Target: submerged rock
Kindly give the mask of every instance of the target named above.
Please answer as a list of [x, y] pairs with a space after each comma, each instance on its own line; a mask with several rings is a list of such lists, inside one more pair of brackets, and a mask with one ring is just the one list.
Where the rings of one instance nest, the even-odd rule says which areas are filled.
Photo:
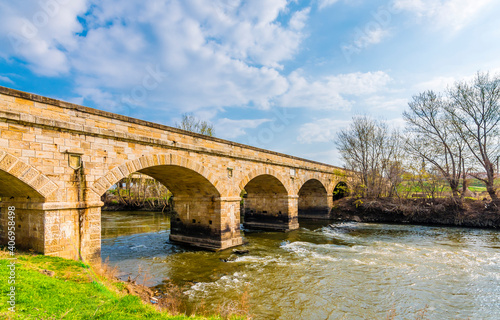
[[237, 249], [232, 251], [234, 252], [232, 253], [239, 255], [248, 254], [249, 252], [249, 250], [247, 249]]

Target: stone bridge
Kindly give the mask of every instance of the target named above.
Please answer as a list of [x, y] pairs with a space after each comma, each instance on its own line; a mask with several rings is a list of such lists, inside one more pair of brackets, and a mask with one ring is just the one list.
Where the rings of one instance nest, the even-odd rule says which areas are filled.
[[173, 193], [175, 214], [171, 222], [170, 240], [213, 250], [223, 249], [242, 244], [240, 229], [240, 208], [242, 190], [247, 191], [244, 200], [244, 223], [248, 227], [286, 231], [298, 228], [298, 217], [327, 217], [333, 205], [334, 188], [350, 183], [341, 168], [182, 130], [6, 88], [0, 86], [0, 205], [1, 243], [7, 243], [8, 211], [14, 206], [16, 242], [17, 247], [33, 249], [44, 254], [68, 258], [93, 260], [100, 258], [101, 236], [101, 196], [116, 183], [131, 173], [138, 172], [151, 176], [161, 182]]

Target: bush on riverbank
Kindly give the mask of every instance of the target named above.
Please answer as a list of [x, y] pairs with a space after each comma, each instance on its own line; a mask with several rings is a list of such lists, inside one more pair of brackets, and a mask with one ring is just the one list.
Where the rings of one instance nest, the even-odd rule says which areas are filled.
[[118, 182], [100, 198], [104, 203], [103, 210], [113, 211], [128, 210], [140, 210], [155, 211], [170, 212], [172, 207], [172, 193], [163, 185], [158, 181], [146, 175], [137, 173], [133, 173]]
[[455, 203], [452, 198], [410, 198], [406, 199], [390, 198], [378, 198], [374, 199], [358, 198], [345, 198], [336, 202], [332, 212], [333, 219], [343, 221], [373, 222], [394, 223], [404, 223], [434, 225], [441, 225], [471, 227], [475, 227], [500, 228], [500, 210], [491, 201], [470, 199], [466, 199], [461, 203]]
[[[165, 312], [158, 311], [154, 306], [143, 303], [138, 292], [149, 289], [145, 287], [119, 281], [114, 278], [105, 276], [103, 271], [78, 261], [27, 253], [16, 253], [16, 291], [15, 289], [16, 313], [9, 311], [6, 297], [12, 285], [8, 283], [10, 257], [7, 251], [0, 250], [0, 292], [4, 298], [0, 300], [0, 318], [7, 319], [112, 319], [223, 319], [219, 316], [203, 317], [180, 315], [173, 316]], [[223, 318], [232, 319], [243, 319], [243, 317], [231, 314]]]

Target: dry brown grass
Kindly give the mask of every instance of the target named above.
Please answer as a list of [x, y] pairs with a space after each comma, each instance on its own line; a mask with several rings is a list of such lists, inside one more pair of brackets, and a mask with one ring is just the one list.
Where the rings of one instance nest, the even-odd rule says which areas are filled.
[[217, 314], [219, 315], [224, 319], [230, 319], [236, 316], [243, 317], [247, 319], [251, 319], [252, 318], [249, 311], [250, 305], [249, 307], [248, 290], [245, 290], [239, 299], [240, 300], [236, 300], [226, 301], [219, 305], [217, 309]]
[[[187, 308], [186, 299], [183, 293], [183, 288], [175, 284], [170, 280], [164, 280], [162, 288], [163, 293], [158, 301], [158, 306], [163, 310], [168, 310], [172, 314], [176, 315], [179, 314], [186, 313]], [[195, 314], [199, 314], [198, 312]]]

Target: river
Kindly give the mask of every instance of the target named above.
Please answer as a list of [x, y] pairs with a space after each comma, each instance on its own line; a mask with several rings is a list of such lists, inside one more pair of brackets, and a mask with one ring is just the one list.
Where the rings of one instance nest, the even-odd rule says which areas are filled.
[[169, 218], [159, 213], [137, 212], [102, 212], [102, 258], [120, 269], [120, 278], [135, 277], [139, 274], [147, 274], [147, 286], [161, 285], [164, 279], [186, 287], [185, 293], [193, 307], [201, 302], [214, 307], [227, 301], [239, 299], [245, 291], [248, 295], [251, 313], [254, 319], [385, 319], [391, 314], [396, 314], [395, 319], [414, 319], [424, 311], [426, 319], [500, 319], [500, 230], [491, 230], [366, 223], [339, 223], [300, 221], [300, 229], [289, 233], [244, 231], [244, 238], [247, 244], [238, 249], [249, 250], [249, 254], [237, 255], [231, 249], [219, 252], [198, 251], [170, 243], [168, 239], [170, 225]]

